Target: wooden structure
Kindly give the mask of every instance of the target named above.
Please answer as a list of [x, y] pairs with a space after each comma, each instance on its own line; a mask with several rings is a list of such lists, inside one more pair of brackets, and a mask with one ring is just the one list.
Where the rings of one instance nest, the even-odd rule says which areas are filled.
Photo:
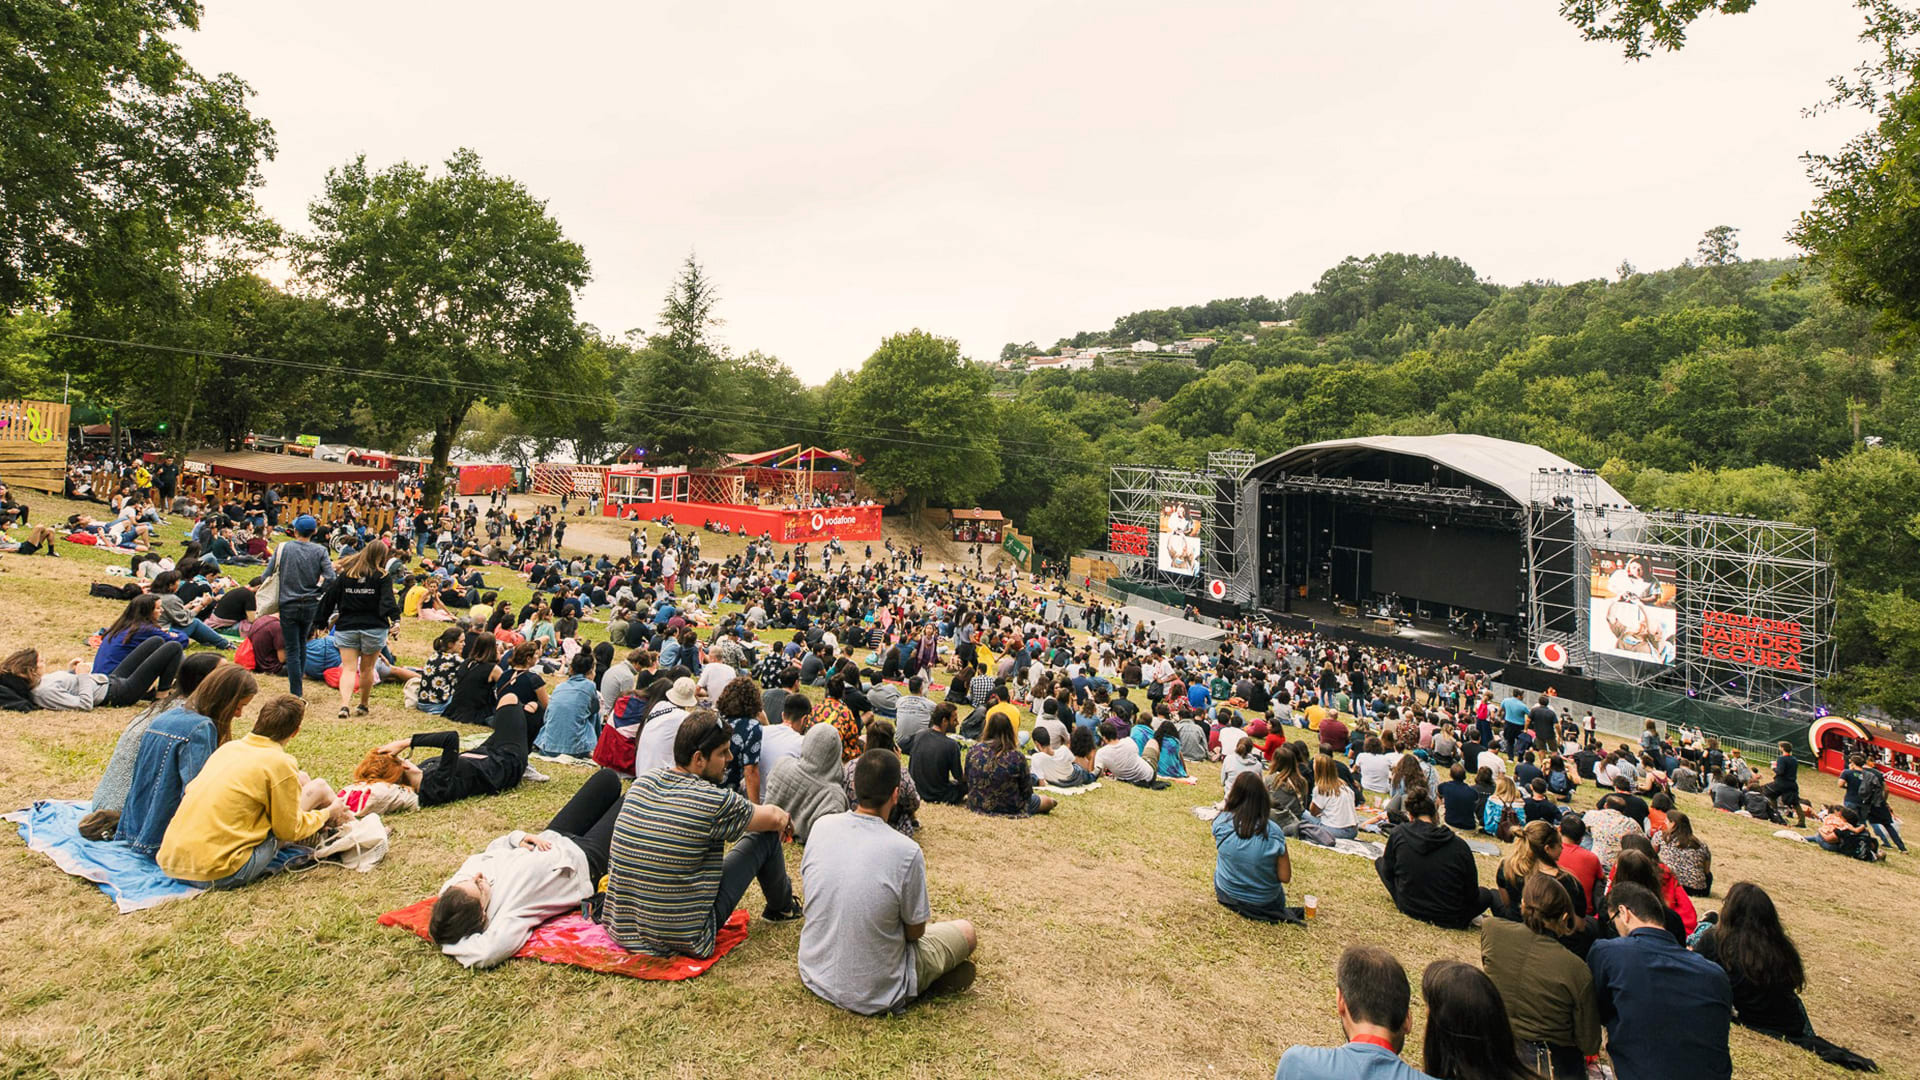
[[849, 450], [830, 450], [796, 443], [772, 450], [753, 454], [729, 453], [718, 468], [699, 471], [704, 483], [695, 501], [704, 493], [712, 502], [742, 505], [804, 507], [815, 505], [817, 494], [834, 495], [854, 493], [858, 466], [865, 461]]
[[970, 544], [974, 543], [997, 544], [1001, 543], [1003, 531], [1011, 524], [998, 510], [970, 509], [952, 509], [948, 511], [948, 525], [950, 538], [957, 543]]
[[390, 507], [362, 507], [353, 496], [374, 494], [373, 485], [391, 485], [398, 479], [398, 471], [304, 458], [288, 454], [203, 450], [190, 453], [180, 479], [179, 491], [207, 501], [247, 503], [254, 493], [272, 485], [281, 493], [280, 520], [284, 523], [302, 514], [311, 514], [325, 525], [346, 519], [350, 511], [364, 526], [383, 533], [393, 526], [394, 510]]
[[64, 404], [27, 400], [0, 401], [0, 479], [9, 485], [59, 494], [64, 493], [69, 443], [70, 407]]

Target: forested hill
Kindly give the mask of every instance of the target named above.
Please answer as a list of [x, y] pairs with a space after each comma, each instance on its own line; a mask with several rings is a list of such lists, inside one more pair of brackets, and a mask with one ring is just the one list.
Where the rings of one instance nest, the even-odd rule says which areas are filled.
[[[1194, 464], [1213, 448], [1248, 447], [1265, 456], [1304, 442], [1360, 435], [1468, 432], [1534, 443], [1600, 471], [1639, 505], [1793, 519], [1818, 525], [1840, 578], [1841, 604], [1836, 632], [1843, 675], [1830, 688], [1840, 700], [1876, 704], [1903, 715], [1920, 714], [1920, 563], [1920, 390], [1909, 350], [1876, 331], [1875, 312], [1841, 304], [1824, 282], [1791, 261], [1740, 261], [1727, 245], [1702, 244], [1703, 264], [1571, 284], [1493, 285], [1453, 258], [1389, 255], [1347, 260], [1277, 309], [1292, 325], [1259, 328], [1260, 301], [1229, 301], [1122, 316], [1108, 341], [1157, 324], [1167, 339], [1201, 330], [1218, 341], [1188, 361], [1102, 355], [1086, 370], [1001, 371], [1006, 430], [1043, 441], [1060, 460]], [[1097, 539], [1099, 508], [1066, 515], [1060, 476], [1070, 468], [1008, 465], [999, 485], [1011, 506], [1036, 505], [1035, 529]], [[1238, 307], [1248, 317], [1211, 326], [1198, 321]], [[1046, 497], [1030, 472], [1043, 471], [1060, 488]]]
[[[1220, 446], [1245, 446], [1267, 454], [1306, 441], [1366, 434], [1478, 433], [1536, 443], [1578, 462], [1602, 468], [1644, 502], [1665, 505], [1676, 475], [1696, 468], [1807, 470], [1855, 444], [1855, 428], [1899, 446], [1915, 444], [1917, 388], [1903, 356], [1890, 355], [1869, 313], [1841, 305], [1819, 280], [1799, 280], [1790, 261], [1722, 262], [1564, 285], [1532, 283], [1506, 288], [1481, 281], [1457, 258], [1385, 255], [1345, 261], [1281, 307], [1293, 325], [1260, 330], [1256, 319], [1206, 326], [1188, 320], [1256, 302], [1234, 301], [1134, 313], [1116, 321], [1118, 335], [1155, 322], [1186, 335], [1202, 329], [1221, 343], [1201, 350], [1194, 363], [1104, 358], [1091, 370], [1009, 374], [1016, 397], [1066, 416], [1095, 441], [1103, 460], [1191, 461]], [[1691, 506], [1792, 516], [1799, 497], [1785, 485], [1734, 486], [1717, 494], [1673, 491]]]

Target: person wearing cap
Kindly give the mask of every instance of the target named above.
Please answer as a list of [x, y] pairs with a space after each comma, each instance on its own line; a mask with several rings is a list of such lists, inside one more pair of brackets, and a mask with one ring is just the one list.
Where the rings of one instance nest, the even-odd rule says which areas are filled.
[[314, 516], [302, 514], [291, 524], [296, 537], [281, 545], [269, 561], [265, 573], [277, 577], [279, 617], [284, 639], [288, 644], [286, 666], [290, 694], [299, 697], [303, 694], [304, 644], [312, 635], [322, 597], [335, 574], [327, 549], [312, 539], [320, 526]]
[[679, 728], [692, 710], [700, 706], [702, 691], [697, 681], [688, 675], [675, 679], [665, 699], [670, 709], [649, 717], [637, 741], [634, 769], [637, 775], [653, 770], [673, 768], [675, 739]]

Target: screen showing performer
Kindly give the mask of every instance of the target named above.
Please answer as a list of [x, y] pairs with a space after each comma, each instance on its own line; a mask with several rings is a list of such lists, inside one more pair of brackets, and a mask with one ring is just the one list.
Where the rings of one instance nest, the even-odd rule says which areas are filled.
[[1159, 535], [1158, 568], [1164, 572], [1186, 575], [1199, 574], [1202, 558], [1201, 529], [1202, 522], [1199, 508], [1174, 500], [1163, 505], [1159, 517]]
[[1595, 551], [1592, 556], [1590, 579], [1590, 649], [1595, 653], [1667, 665], [1675, 660], [1678, 625], [1676, 571], [1670, 563], [1661, 557], [1627, 552]]

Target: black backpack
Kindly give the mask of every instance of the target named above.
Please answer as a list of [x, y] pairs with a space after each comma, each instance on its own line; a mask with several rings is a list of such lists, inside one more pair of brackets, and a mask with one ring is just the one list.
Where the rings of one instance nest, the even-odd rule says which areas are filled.
[[1876, 769], [1870, 767], [1863, 770], [1858, 789], [1860, 806], [1863, 812], [1876, 811], [1885, 805], [1887, 800], [1887, 790], [1884, 775]]

